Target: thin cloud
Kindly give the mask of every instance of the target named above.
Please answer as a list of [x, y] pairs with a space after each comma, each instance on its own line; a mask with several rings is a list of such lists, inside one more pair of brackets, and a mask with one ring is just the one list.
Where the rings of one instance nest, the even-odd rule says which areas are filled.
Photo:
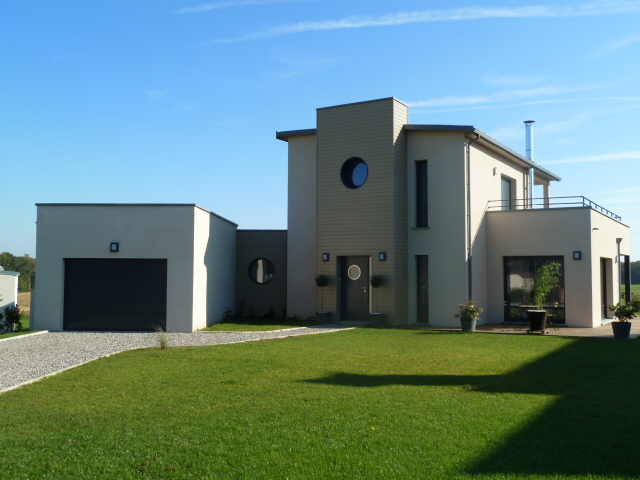
[[146, 94], [149, 101], [154, 102], [158, 102], [164, 99], [168, 92], [167, 90], [155, 89], [153, 90], [146, 90], [145, 93]]
[[640, 35], [639, 35], [610, 42], [594, 53], [592, 57], [597, 57], [605, 55], [620, 49], [637, 42], [640, 42]]
[[544, 75], [525, 75], [521, 76], [507, 75], [497, 75], [493, 74], [482, 77], [483, 80], [490, 84], [498, 86], [523, 86], [537, 83], [541, 83], [549, 79]]
[[294, 58], [288, 57], [273, 58], [284, 67], [279, 71], [273, 72], [269, 75], [278, 80], [285, 80], [303, 75], [316, 74], [336, 67], [342, 59], [335, 58], [306, 58], [298, 57]]
[[628, 151], [624, 152], [610, 153], [596, 155], [579, 157], [567, 158], [551, 161], [544, 161], [545, 165], [567, 164], [572, 163], [581, 163], [598, 162], [611, 161], [634, 160], [640, 160], [640, 151]]
[[312, 0], [236, 0], [234, 1], [230, 1], [204, 4], [191, 7], [187, 7], [175, 10], [171, 12], [175, 15], [179, 15], [193, 13], [200, 13], [213, 11], [223, 9], [237, 7], [260, 5], [268, 5], [284, 3], [314, 1]]
[[430, 109], [426, 110], [412, 110], [412, 114], [421, 113], [440, 113], [475, 110], [486, 109], [508, 108], [544, 104], [572, 103], [577, 102], [613, 101], [636, 102], [640, 102], [640, 97], [586, 97], [582, 98], [537, 100], [518, 103], [495, 105], [481, 105], [456, 108], [450, 108], [434, 110]]
[[391, 13], [376, 17], [370, 16], [352, 16], [337, 20], [302, 22], [275, 27], [232, 38], [216, 39], [198, 45], [219, 44], [226, 44], [281, 36], [312, 31], [322, 31], [371, 27], [394, 26], [417, 23], [493, 19], [556, 18], [608, 15], [626, 13], [640, 13], [640, 0], [631, 1], [599, 1], [582, 4], [566, 6], [535, 5], [519, 7], [486, 7], [478, 6], [453, 9], [429, 10], [424, 11]]
[[459, 97], [444, 97], [420, 101], [408, 102], [409, 106], [416, 107], [464, 106], [502, 102], [536, 97], [556, 95], [563, 95], [580, 91], [590, 90], [604, 88], [611, 85], [585, 85], [576, 87], [564, 86], [546, 86], [520, 90], [510, 90], [487, 95], [482, 95]]

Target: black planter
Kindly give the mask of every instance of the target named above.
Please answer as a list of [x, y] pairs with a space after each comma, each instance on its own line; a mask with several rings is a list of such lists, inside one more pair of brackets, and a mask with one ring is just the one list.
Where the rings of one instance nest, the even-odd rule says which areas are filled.
[[369, 318], [370, 326], [373, 327], [383, 327], [384, 325], [384, 314], [382, 313], [369, 313]]
[[475, 332], [477, 318], [465, 317], [461, 317], [460, 319], [462, 332]]
[[611, 322], [614, 338], [628, 339], [630, 335], [631, 326], [631, 322], [625, 322], [615, 321]]
[[546, 326], [547, 316], [548, 314], [546, 310], [525, 310], [529, 321], [530, 331], [546, 331]]

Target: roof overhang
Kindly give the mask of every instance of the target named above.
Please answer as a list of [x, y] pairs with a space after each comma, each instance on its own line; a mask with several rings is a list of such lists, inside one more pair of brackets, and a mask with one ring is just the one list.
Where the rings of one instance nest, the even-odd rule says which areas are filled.
[[287, 142], [290, 137], [300, 136], [307, 135], [316, 135], [317, 129], [301, 129], [303, 130], [280, 131], [276, 131], [276, 139], [278, 139]]

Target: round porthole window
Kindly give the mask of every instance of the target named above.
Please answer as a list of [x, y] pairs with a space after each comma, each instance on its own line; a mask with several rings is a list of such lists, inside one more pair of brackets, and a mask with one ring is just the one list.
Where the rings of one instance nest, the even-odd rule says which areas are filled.
[[275, 268], [272, 262], [265, 258], [260, 258], [255, 260], [250, 264], [248, 272], [251, 280], [258, 284], [267, 284], [274, 278], [275, 274]]
[[342, 182], [347, 188], [356, 189], [362, 186], [366, 182], [368, 175], [368, 167], [364, 160], [358, 157], [352, 157], [345, 161], [341, 169], [341, 178]]
[[356, 265], [353, 265], [349, 267], [348, 271], [348, 275], [351, 280], [357, 280], [359, 279], [361, 275], [361, 271], [360, 267]]

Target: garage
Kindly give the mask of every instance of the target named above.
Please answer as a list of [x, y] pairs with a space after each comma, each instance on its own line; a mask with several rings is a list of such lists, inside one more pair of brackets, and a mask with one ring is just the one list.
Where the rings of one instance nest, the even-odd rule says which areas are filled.
[[156, 327], [166, 328], [167, 306], [167, 259], [106, 259], [66, 258], [64, 264], [64, 309], [63, 326], [64, 330], [96, 331], [153, 331]]

